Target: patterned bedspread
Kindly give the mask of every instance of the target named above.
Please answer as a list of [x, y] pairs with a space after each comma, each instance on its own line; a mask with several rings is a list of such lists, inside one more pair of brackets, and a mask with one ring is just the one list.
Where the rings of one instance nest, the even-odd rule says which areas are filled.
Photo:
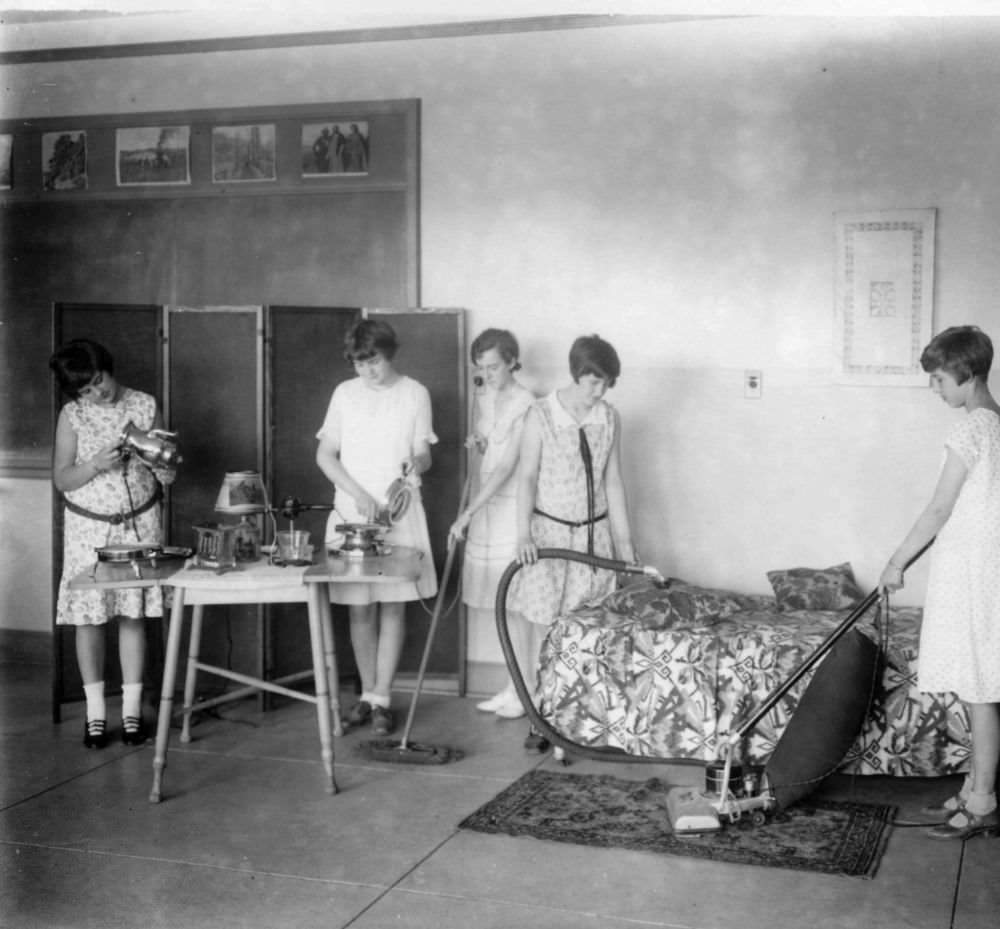
[[[541, 713], [556, 729], [580, 744], [617, 747], [633, 754], [715, 761], [726, 735], [735, 729], [804, 662], [848, 614], [848, 610], [777, 612], [774, 598], [712, 591], [691, 609], [678, 610], [676, 596], [669, 604], [653, 585], [646, 582], [618, 591], [599, 603], [584, 606], [555, 620], [542, 647], [537, 696]], [[857, 683], [873, 690], [873, 702], [866, 724], [840, 769], [852, 773], [906, 776], [937, 776], [969, 769], [969, 721], [964, 706], [951, 694], [921, 694], [916, 688], [916, 661], [921, 612], [918, 608], [889, 608], [888, 644], [880, 680]], [[745, 739], [741, 752], [743, 763], [765, 764], [813, 675], [811, 669]], [[855, 628], [879, 641], [881, 637], [873, 609]]]

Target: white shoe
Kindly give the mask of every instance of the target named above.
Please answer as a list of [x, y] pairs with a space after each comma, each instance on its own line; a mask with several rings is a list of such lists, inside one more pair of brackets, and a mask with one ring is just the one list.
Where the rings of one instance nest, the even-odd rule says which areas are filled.
[[510, 688], [506, 688], [499, 692], [492, 697], [476, 704], [476, 709], [482, 712], [493, 713], [497, 711], [503, 705], [509, 701]]
[[497, 716], [507, 719], [518, 719], [524, 717], [526, 713], [516, 692], [512, 692], [494, 711]]

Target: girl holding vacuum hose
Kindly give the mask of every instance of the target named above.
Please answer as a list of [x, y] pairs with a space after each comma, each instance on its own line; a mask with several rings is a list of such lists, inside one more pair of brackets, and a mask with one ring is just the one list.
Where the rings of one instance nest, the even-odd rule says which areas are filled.
[[[520, 368], [518, 342], [509, 330], [490, 329], [481, 332], [472, 343], [470, 356], [486, 389], [480, 393], [474, 431], [464, 443], [479, 454], [478, 484], [466, 507], [451, 527], [450, 538], [456, 542], [467, 532], [463, 565], [462, 596], [474, 622], [480, 617], [492, 624], [498, 582], [504, 570], [516, 556], [517, 539], [515, 474], [518, 461], [521, 436], [527, 412], [534, 401], [534, 395], [513, 377]], [[511, 720], [526, 715], [510, 679], [505, 686], [492, 697], [477, 704], [477, 709]], [[530, 659], [530, 649], [538, 645], [529, 623], [515, 619], [511, 623], [512, 643], [521, 665]]]
[[[620, 376], [620, 362], [614, 347], [595, 334], [575, 339], [568, 357], [572, 382], [535, 403], [528, 415], [522, 439], [517, 492], [517, 559], [524, 567], [514, 579], [509, 593], [510, 613], [534, 625], [538, 644], [552, 621], [587, 600], [603, 597], [613, 590], [617, 579], [613, 572], [559, 559], [538, 559], [539, 548], [561, 548], [633, 563], [635, 558], [620, 459], [620, 422], [618, 412], [603, 398]], [[524, 743], [527, 751], [546, 751], [549, 742], [532, 730]], [[522, 669], [529, 688], [535, 683], [539, 649], [535, 647], [531, 664]]]
[[954, 692], [968, 707], [971, 724], [972, 768], [958, 794], [924, 811], [943, 820], [928, 832], [935, 839], [963, 839], [979, 834], [1000, 834], [996, 792], [997, 767], [1000, 762], [1000, 408], [987, 386], [994, 351], [989, 337], [975, 326], [952, 327], [937, 335], [924, 350], [920, 364], [930, 375], [931, 387], [950, 407], [966, 411], [945, 439], [945, 458], [932, 499], [883, 569], [878, 586], [883, 593], [902, 588], [904, 568], [934, 539], [919, 648], [918, 685], [923, 692]]
[[398, 372], [392, 364], [399, 344], [394, 329], [381, 319], [365, 319], [355, 325], [344, 340], [344, 357], [358, 375], [336, 386], [320, 431], [316, 460], [323, 473], [342, 492], [327, 525], [327, 544], [335, 544], [337, 523], [371, 523], [380, 505], [379, 499], [401, 472], [415, 485], [412, 501], [402, 518], [392, 528], [392, 542], [423, 551], [420, 576], [414, 583], [337, 585], [336, 600], [349, 606], [350, 634], [363, 690], [359, 701], [345, 718], [352, 727], [370, 723], [374, 736], [386, 736], [396, 728], [390, 708], [391, 689], [404, 644], [406, 602], [435, 595], [437, 587], [426, 516], [419, 494], [419, 475], [431, 468], [431, 445], [438, 441], [433, 431], [429, 391], [422, 384]]

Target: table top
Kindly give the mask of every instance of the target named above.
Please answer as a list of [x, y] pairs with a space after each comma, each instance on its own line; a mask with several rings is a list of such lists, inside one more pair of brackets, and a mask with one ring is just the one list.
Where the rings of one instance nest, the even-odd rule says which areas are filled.
[[366, 554], [360, 557], [323, 552], [318, 555], [318, 563], [306, 569], [304, 580], [308, 583], [397, 583], [403, 581], [415, 581], [419, 576], [423, 554], [419, 549], [403, 546], [393, 546], [388, 554], [380, 555]]
[[69, 589], [109, 589], [164, 586], [174, 574], [183, 569], [185, 563], [183, 559], [171, 559], [167, 561], [147, 562], [137, 562], [135, 568], [129, 563], [104, 562], [96, 561], [92, 569], [75, 576], [67, 584]]
[[194, 559], [159, 562], [138, 562], [135, 568], [129, 563], [96, 562], [93, 568], [74, 577], [67, 583], [70, 589], [108, 589], [162, 586], [240, 591], [280, 587], [297, 587], [307, 583], [392, 583], [417, 579], [423, 554], [415, 548], [396, 546], [386, 555], [342, 556], [321, 551], [316, 554], [317, 563], [311, 566], [272, 564], [267, 556], [253, 562], [242, 562], [231, 568], [216, 569], [196, 565]]

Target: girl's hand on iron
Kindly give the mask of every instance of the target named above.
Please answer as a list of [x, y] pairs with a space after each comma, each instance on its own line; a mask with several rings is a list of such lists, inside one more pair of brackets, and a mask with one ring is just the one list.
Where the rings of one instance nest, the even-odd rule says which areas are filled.
[[884, 595], [902, 589], [904, 585], [903, 570], [891, 562], [884, 568], [878, 583], [878, 589], [880, 593]]
[[354, 498], [359, 513], [366, 522], [370, 523], [374, 520], [379, 508], [378, 502], [370, 495], [364, 492]]
[[417, 486], [419, 482], [420, 466], [417, 456], [411, 455], [401, 463], [401, 472], [404, 479], [412, 486]]

